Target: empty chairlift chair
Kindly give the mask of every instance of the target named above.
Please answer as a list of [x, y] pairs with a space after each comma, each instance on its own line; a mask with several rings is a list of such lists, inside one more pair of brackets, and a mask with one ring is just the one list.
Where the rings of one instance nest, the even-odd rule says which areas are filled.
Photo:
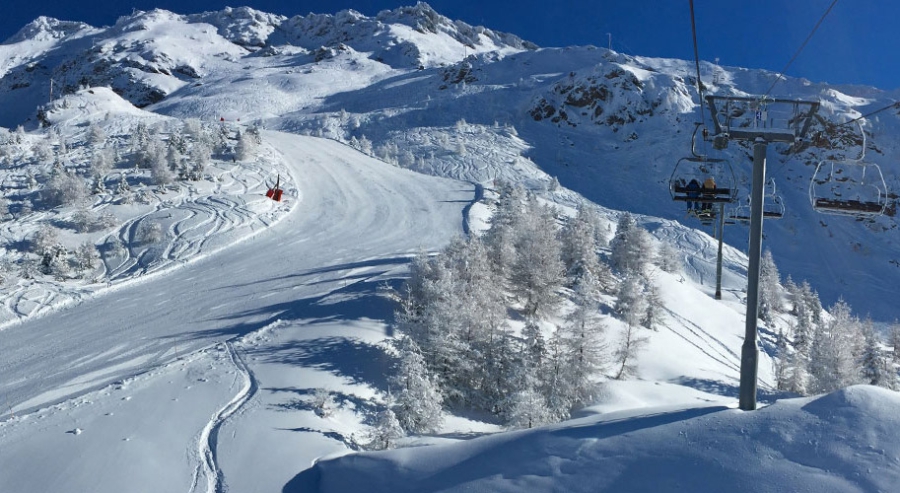
[[884, 178], [878, 165], [863, 161], [866, 145], [865, 134], [860, 124], [860, 130], [862, 137], [862, 149], [857, 160], [826, 160], [819, 163], [810, 184], [809, 195], [812, 207], [820, 213], [855, 216], [871, 216], [883, 214], [887, 205], [888, 191]]

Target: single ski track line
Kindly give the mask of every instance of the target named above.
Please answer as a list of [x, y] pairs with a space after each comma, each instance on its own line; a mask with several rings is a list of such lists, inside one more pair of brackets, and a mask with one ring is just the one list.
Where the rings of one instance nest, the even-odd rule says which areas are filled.
[[217, 451], [218, 435], [222, 425], [254, 396], [258, 389], [258, 383], [254, 375], [235, 348], [231, 341], [226, 341], [224, 345], [228, 353], [231, 364], [238, 372], [243, 383], [237, 394], [215, 414], [201, 432], [198, 441], [200, 463], [196, 466], [190, 492], [197, 493], [201, 478], [206, 478], [206, 493], [223, 493], [227, 491], [227, 487], [224, 481], [224, 475], [218, 463]]

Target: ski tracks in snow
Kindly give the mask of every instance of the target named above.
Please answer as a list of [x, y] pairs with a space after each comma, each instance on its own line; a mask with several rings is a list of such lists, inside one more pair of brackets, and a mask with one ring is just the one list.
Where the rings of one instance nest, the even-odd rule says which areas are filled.
[[738, 372], [740, 371], [740, 356], [729, 348], [729, 347], [717, 338], [713, 336], [699, 325], [687, 319], [676, 312], [666, 307], [663, 307], [669, 315], [673, 317], [679, 325], [685, 329], [687, 333], [678, 330], [670, 324], [662, 324], [667, 328], [703, 353], [711, 359]]
[[242, 382], [241, 387], [237, 394], [213, 416], [201, 432], [198, 441], [198, 455], [199, 463], [196, 467], [193, 477], [190, 492], [197, 493], [202, 492], [201, 485], [205, 478], [206, 493], [223, 493], [228, 490], [224, 480], [224, 475], [218, 463], [217, 451], [218, 435], [223, 424], [246, 404], [256, 394], [259, 384], [254, 376], [230, 340], [223, 344], [228, 353], [230, 361], [237, 371]]

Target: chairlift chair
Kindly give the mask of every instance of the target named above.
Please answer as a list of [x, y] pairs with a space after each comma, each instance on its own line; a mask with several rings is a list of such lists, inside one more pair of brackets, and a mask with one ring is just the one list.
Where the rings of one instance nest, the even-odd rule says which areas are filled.
[[[695, 202], [704, 204], [723, 203], [729, 203], [734, 201], [736, 196], [735, 179], [730, 163], [724, 159], [708, 158], [704, 156], [684, 157], [678, 161], [670, 179], [670, 192], [673, 200], [681, 202]], [[715, 183], [715, 188], [703, 188], [704, 182], [711, 177]], [[690, 186], [693, 179], [700, 188]]]
[[877, 164], [858, 161], [835, 161], [827, 160], [819, 163], [810, 184], [809, 194], [812, 207], [819, 212], [828, 214], [858, 216], [870, 216], [883, 214], [887, 204], [887, 187], [880, 169]]
[[860, 156], [854, 160], [826, 160], [819, 163], [810, 182], [809, 195], [812, 207], [820, 213], [861, 217], [882, 215], [887, 207], [888, 191], [884, 178], [878, 164], [864, 162], [866, 143], [866, 135], [861, 124], [859, 124], [862, 141]]
[[[764, 193], [764, 197], [762, 215], [764, 219], [779, 219], [783, 218], [785, 210], [783, 201], [777, 193], [774, 180], [770, 179]], [[746, 203], [735, 207], [728, 213], [728, 218], [736, 222], [749, 223], [751, 219], [751, 210], [749, 196]]]

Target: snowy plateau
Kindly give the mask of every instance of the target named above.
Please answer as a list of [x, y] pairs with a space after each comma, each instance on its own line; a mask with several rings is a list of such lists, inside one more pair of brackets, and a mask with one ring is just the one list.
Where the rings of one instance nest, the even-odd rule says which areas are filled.
[[[771, 308], [760, 322], [759, 410], [736, 409], [747, 286], [747, 226], [726, 226], [721, 300], [714, 299], [718, 245], [710, 226], [701, 224], [670, 197], [669, 182], [679, 157], [688, 156], [700, 106], [694, 62], [627, 55], [594, 46], [543, 48], [513, 35], [453, 21], [422, 3], [368, 17], [352, 10], [287, 18], [242, 7], [190, 15], [140, 10], [106, 27], [39, 17], [0, 47], [0, 493], [461, 491], [712, 492], [892, 492], [900, 482], [900, 399], [896, 361], [900, 241], [892, 192], [884, 215], [865, 218], [821, 215], [810, 206], [810, 184], [819, 161], [867, 156], [885, 175], [887, 190], [897, 190], [900, 123], [896, 107], [853, 126], [838, 125], [894, 102], [900, 94], [863, 86], [838, 86], [787, 77], [776, 85], [772, 97], [820, 101], [820, 117], [809, 131], [829, 141], [829, 146], [769, 145], [767, 166], [785, 210], [783, 219], [764, 222], [764, 242], [782, 277], [769, 287]], [[495, 280], [489, 297], [507, 301], [494, 323], [511, 348], [550, 346], [579, 313], [604, 328], [598, 372], [584, 377], [595, 391], [556, 419], [510, 417], [521, 401], [492, 400], [453, 388], [429, 432], [399, 432], [379, 447], [389, 410], [403, 395], [397, 384], [406, 329], [424, 326], [405, 287], [422, 278], [438, 286], [440, 259], [475, 258], [479, 238], [501, 242], [496, 226], [508, 212], [510, 193], [552, 219], [505, 254], [520, 255], [535, 237], [551, 238], [590, 211], [597, 265], [614, 264], [586, 306], [578, 283], [555, 286], [552, 311], [505, 279]], [[883, 362], [877, 387], [871, 372], [845, 375], [829, 387], [822, 379], [847, 368], [809, 369], [810, 385], [784, 385], [798, 358], [825, 358], [821, 344], [800, 341], [801, 328], [812, 322], [841, 349], [836, 327], [859, 329], [853, 358]], [[766, 93], [778, 74], [701, 62], [701, 81], [710, 95], [748, 96]], [[616, 263], [628, 224], [642, 240], [641, 301], [654, 320], [633, 321], [626, 302], [629, 270]], [[752, 148], [734, 141], [724, 150], [744, 199], [751, 177]], [[828, 311], [810, 308], [795, 295], [805, 280]], [[483, 279], [495, 270], [472, 261], [459, 276]], [[621, 351], [635, 329], [642, 346]], [[521, 385], [546, 377], [523, 370]], [[278, 185], [281, 201], [266, 197]]]

